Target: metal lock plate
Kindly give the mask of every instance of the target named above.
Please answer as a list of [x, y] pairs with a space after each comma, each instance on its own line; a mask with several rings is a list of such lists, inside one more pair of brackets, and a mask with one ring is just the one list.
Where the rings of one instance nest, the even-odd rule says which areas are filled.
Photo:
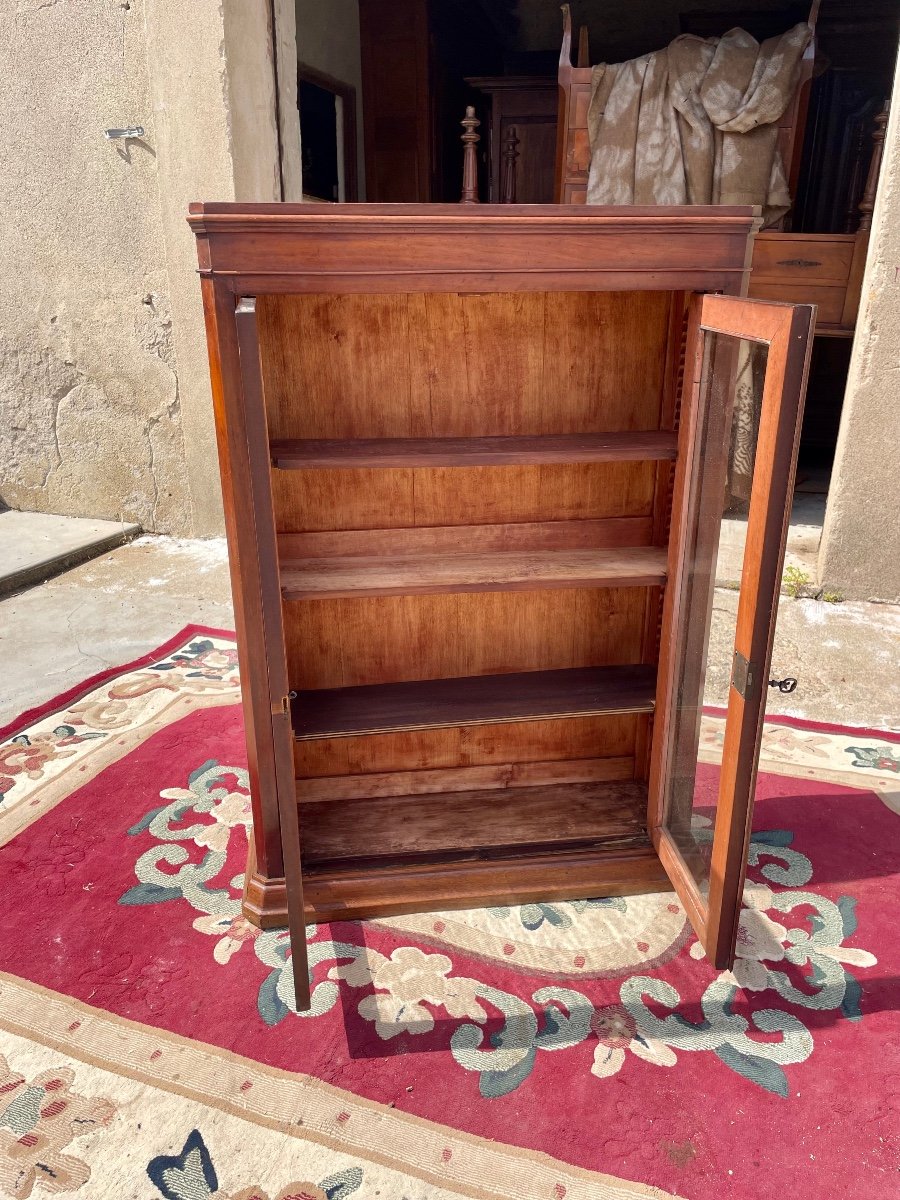
[[739, 651], [735, 651], [733, 661], [731, 684], [742, 698], [746, 699], [755, 682], [756, 669], [754, 664], [747, 660]]

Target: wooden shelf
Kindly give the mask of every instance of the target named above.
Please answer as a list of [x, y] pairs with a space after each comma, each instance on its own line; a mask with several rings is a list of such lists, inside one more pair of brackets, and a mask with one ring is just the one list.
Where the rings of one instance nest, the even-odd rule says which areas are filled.
[[657, 460], [670, 460], [676, 457], [676, 434], [669, 432], [653, 431], [564, 435], [506, 436], [467, 438], [418, 438], [326, 440], [312, 439], [271, 441], [270, 450], [273, 465], [280, 469], [452, 467]]
[[281, 590], [285, 600], [348, 598], [352, 597], [543, 589], [648, 586], [663, 584], [666, 573], [666, 549], [654, 547], [618, 547], [602, 549], [550, 549], [529, 551], [403, 556], [358, 556], [287, 559], [281, 561]]
[[651, 665], [596, 667], [402, 682], [298, 692], [291, 703], [294, 737], [302, 740], [581, 716], [653, 711], [657, 671]]
[[[642, 841], [628, 847], [597, 839], [591, 848], [569, 846], [541, 851], [533, 847], [518, 847], [506, 856], [468, 853], [462, 859], [446, 853], [425, 863], [402, 857], [371, 860], [347, 859], [304, 866], [305, 919], [308, 923], [367, 918], [417, 912], [516, 905], [539, 900], [547, 902], [596, 896], [613, 896], [671, 890], [671, 883], [646, 833]], [[282, 891], [274, 888], [269, 902], [271, 915], [268, 927], [286, 924], [287, 912]]]
[[616, 783], [584, 783], [485, 791], [468, 791], [430, 795], [370, 798], [337, 805], [325, 803], [304, 804], [301, 815], [305, 866], [319, 864], [333, 866], [348, 860], [376, 861], [383, 858], [425, 861], [456, 859], [493, 859], [516, 853], [543, 853], [550, 847], [587, 849], [601, 843], [621, 848], [645, 845], [648, 839], [646, 823], [647, 785], [628, 781]]

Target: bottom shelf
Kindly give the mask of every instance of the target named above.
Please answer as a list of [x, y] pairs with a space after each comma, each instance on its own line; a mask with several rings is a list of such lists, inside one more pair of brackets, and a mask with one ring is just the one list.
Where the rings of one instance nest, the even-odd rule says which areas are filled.
[[374, 797], [337, 803], [321, 802], [303, 803], [300, 814], [304, 873], [350, 866], [361, 868], [386, 860], [407, 865], [493, 859], [542, 853], [563, 848], [629, 847], [647, 844], [645, 784], [629, 781], [580, 783], [406, 796]]
[[[353, 801], [301, 801], [299, 814], [303, 856], [303, 892], [306, 922], [369, 919], [404, 914], [670, 891], [671, 883], [646, 831], [646, 786], [629, 780], [367, 798]], [[244, 916], [262, 929], [282, 928], [287, 922], [285, 879], [263, 877], [257, 873], [251, 847], [243, 905]]]
[[[559, 848], [538, 853], [515, 853], [492, 859], [459, 862], [435, 861], [415, 865], [388, 859], [365, 868], [347, 861], [341, 869], [315, 869], [304, 876], [305, 920], [309, 923], [342, 920], [371, 919], [413, 913], [437, 914], [442, 911], [639, 894], [672, 890], [671, 882], [648, 838], [639, 844], [624, 847], [600, 844], [590, 849]], [[255, 917], [252, 907], [245, 910], [249, 918], [269, 929], [287, 924], [283, 881], [269, 892], [266, 911]]]

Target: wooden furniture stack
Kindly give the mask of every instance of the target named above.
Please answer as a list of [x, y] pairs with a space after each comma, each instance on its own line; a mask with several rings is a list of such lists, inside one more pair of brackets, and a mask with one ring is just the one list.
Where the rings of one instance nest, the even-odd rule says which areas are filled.
[[[873, 146], [856, 232], [816, 233], [788, 232], [778, 229], [767, 230], [756, 237], [748, 293], [753, 298], [818, 305], [817, 335], [852, 338], [858, 312], [887, 117], [885, 110], [876, 120], [872, 136]], [[564, 28], [558, 73], [559, 115], [556, 166], [556, 200], [561, 203], [585, 203], [591, 156], [588, 122], [592, 69], [579, 53], [579, 66], [572, 65], [572, 21], [568, 4], [563, 7]], [[802, 160], [806, 118], [816, 53], [815, 30], [820, 0], [814, 0], [808, 17], [814, 33], [802, 60], [797, 89], [779, 124], [778, 146], [783, 158], [792, 198], [796, 194]]]
[[[570, 4], [562, 4], [563, 32], [558, 70], [559, 113], [556, 169], [557, 187], [556, 200], [561, 203], [585, 203], [591, 154], [588, 130], [588, 111], [591, 93], [592, 67], [584, 52], [586, 40], [584, 30], [580, 31], [577, 66], [572, 64], [572, 21]], [[791, 196], [796, 194], [803, 153], [803, 135], [816, 54], [815, 32], [820, 0], [813, 0], [808, 20], [814, 34], [803, 56], [796, 90], [793, 99], [778, 122], [778, 144], [784, 163]]]
[[510, 144], [514, 145], [513, 169], [515, 174], [511, 198], [520, 203], [553, 203], [555, 196], [554, 156], [557, 138], [558, 87], [554, 77], [497, 76], [493, 77], [468, 77], [466, 82], [490, 98], [490, 107], [483, 134], [488, 164], [488, 202], [505, 202], [503, 174]]
[[[742, 301], [756, 216], [750, 208], [607, 209], [572, 206], [241, 205], [192, 205], [206, 315], [240, 654], [254, 821], [244, 912], [265, 928], [290, 922], [297, 1006], [309, 1003], [303, 922], [654, 890], [672, 883], [713, 960], [721, 966], [733, 958], [747, 835], [808, 350], [811, 309]], [[730, 436], [732, 350], [743, 337], [762, 347], [767, 359], [731, 694], [710, 867], [692, 850], [689, 832], [717, 540]]]
[[813, 233], [767, 232], [758, 235], [753, 261], [753, 270], [748, 291], [751, 297], [792, 302], [802, 301], [816, 303], [818, 312], [816, 333], [821, 336], [851, 338], [854, 333], [859, 309], [877, 187], [881, 166], [888, 110], [884, 109], [875, 118], [871, 137], [872, 149], [863, 194], [858, 208], [856, 231], [851, 233]]

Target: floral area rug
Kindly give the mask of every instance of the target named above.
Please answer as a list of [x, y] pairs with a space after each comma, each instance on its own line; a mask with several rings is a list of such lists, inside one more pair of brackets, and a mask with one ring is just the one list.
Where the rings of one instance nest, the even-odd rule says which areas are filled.
[[[444, 1197], [627, 1200], [639, 1197], [736, 1200], [887, 1200], [900, 1195], [900, 1029], [900, 905], [900, 735], [783, 720], [767, 723], [738, 959], [733, 974], [707, 965], [673, 893], [337, 923], [309, 931], [314, 1004], [309, 1015], [295, 1012], [285, 933], [255, 931], [240, 915], [240, 886], [250, 816], [234, 641], [228, 633], [190, 628], [154, 654], [88, 682], [0, 732], [0, 1194], [14, 1198], [72, 1193], [95, 1200], [439, 1200]], [[712, 761], [722, 732], [722, 716], [705, 718], [702, 756]]]

